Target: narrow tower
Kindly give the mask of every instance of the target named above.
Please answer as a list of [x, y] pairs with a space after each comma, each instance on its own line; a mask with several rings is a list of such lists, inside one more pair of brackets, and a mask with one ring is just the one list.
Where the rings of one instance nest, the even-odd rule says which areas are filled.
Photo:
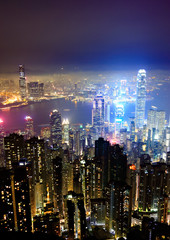
[[142, 128], [144, 124], [145, 115], [145, 111], [146, 93], [146, 71], [144, 69], [140, 69], [138, 72], [137, 79], [137, 91], [136, 106], [135, 110], [136, 124], [136, 128], [138, 129]]
[[26, 97], [26, 83], [25, 72], [24, 65], [19, 65], [19, 85], [21, 98], [24, 100]]

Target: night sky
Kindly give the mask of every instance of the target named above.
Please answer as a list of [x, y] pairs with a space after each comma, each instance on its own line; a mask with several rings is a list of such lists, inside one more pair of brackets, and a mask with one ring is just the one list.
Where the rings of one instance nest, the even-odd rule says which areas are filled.
[[150, 66], [154, 68], [166, 68], [170, 67], [170, 1], [144, 0], [140, 1], [136, 0], [102, 0], [66, 0], [51, 0], [45, 1], [33, 0], [10, 0], [0, 0], [0, 73], [14, 71], [20, 62], [24, 64], [33, 71], [49, 71], [54, 70], [58, 65], [75, 66], [90, 66], [91, 68], [98, 66], [124, 68], [132, 68]]

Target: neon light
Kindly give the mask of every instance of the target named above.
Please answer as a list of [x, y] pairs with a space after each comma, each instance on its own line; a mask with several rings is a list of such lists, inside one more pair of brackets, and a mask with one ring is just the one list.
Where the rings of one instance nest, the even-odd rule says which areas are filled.
[[31, 120], [33, 119], [29, 116], [26, 116], [25, 119], [26, 121]]

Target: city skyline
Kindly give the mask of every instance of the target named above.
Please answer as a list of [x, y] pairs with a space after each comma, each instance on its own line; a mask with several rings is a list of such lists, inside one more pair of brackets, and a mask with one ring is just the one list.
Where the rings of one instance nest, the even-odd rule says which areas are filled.
[[0, 236], [21, 239], [28, 237], [32, 240], [42, 239], [65, 240], [166, 240], [170, 239], [170, 93], [170, 5], [168, 1], [102, 0], [61, 0], [13, 1], [7, 0], [0, 3], [1, 36], [0, 43], [0, 100]]

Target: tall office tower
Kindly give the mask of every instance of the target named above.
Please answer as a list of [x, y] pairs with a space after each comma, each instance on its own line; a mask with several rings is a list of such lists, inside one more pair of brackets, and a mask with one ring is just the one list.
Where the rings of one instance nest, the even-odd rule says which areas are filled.
[[120, 130], [123, 126], [124, 109], [124, 106], [121, 104], [117, 104], [119, 105], [116, 105], [115, 118], [115, 136], [117, 139], [117, 141], [120, 141]]
[[80, 156], [81, 152], [81, 148], [80, 135], [80, 131], [78, 130], [76, 130], [75, 135], [74, 148], [76, 156]]
[[156, 128], [156, 110], [158, 109], [154, 108], [151, 108], [153, 109], [148, 110], [147, 124], [147, 128], [151, 130], [152, 133], [152, 129], [155, 128]]
[[26, 139], [29, 139], [34, 136], [34, 131], [33, 120], [30, 116], [26, 116], [25, 119], [25, 135]]
[[69, 145], [69, 120], [68, 119], [64, 119], [62, 123], [62, 128], [63, 138], [62, 139], [63, 143], [67, 143], [65, 144]]
[[131, 119], [130, 124], [130, 138], [133, 143], [135, 140], [135, 120], [133, 119]]
[[137, 92], [136, 103], [135, 112], [136, 124], [136, 128], [138, 129], [142, 128], [144, 124], [145, 115], [145, 111], [146, 93], [146, 71], [144, 69], [140, 69], [138, 72], [137, 79]]
[[70, 191], [65, 197], [65, 211], [66, 215], [65, 217], [67, 224], [68, 234], [68, 238], [69, 240], [80, 239], [84, 239], [86, 236], [86, 214], [84, 206], [84, 201], [83, 194], [77, 194], [72, 191]]
[[[165, 125], [165, 111], [158, 110], [155, 108], [151, 108], [153, 109], [148, 110], [148, 115], [147, 126], [148, 130], [151, 130], [151, 134], [153, 135], [153, 131], [155, 131], [155, 136], [153, 136], [157, 138], [157, 140], [161, 140], [163, 136], [163, 132]], [[155, 140], [153, 139], [152, 139], [153, 141]], [[153, 130], [154, 129], [156, 130]]]
[[7, 169], [11, 169], [12, 168], [14, 164], [18, 163], [20, 160], [20, 159], [24, 157], [24, 140], [23, 136], [14, 133], [4, 138], [4, 142], [5, 156], [5, 165]]
[[26, 83], [25, 72], [24, 65], [19, 65], [19, 82], [20, 94], [22, 99], [25, 99], [27, 94], [26, 91]]
[[62, 128], [61, 119], [61, 115], [58, 110], [54, 110], [50, 113], [50, 117], [51, 133], [51, 139], [53, 146], [60, 147], [61, 147], [62, 143]]
[[110, 123], [110, 105], [108, 102], [105, 106], [105, 121], [109, 123]]
[[127, 129], [120, 129], [120, 145], [123, 146], [124, 146], [124, 150], [126, 150], [127, 134]]
[[98, 139], [98, 137], [104, 137], [104, 128], [105, 112], [105, 105], [103, 96], [100, 94], [101, 95], [97, 95], [94, 99], [93, 103], [92, 116], [92, 124], [94, 128], [96, 137], [95, 139]]
[[163, 132], [165, 125], [165, 111], [162, 111], [160, 110], [156, 112], [156, 116], [157, 126], [159, 137], [159, 139], [162, 139], [163, 137]]
[[139, 195], [138, 204], [139, 212], [148, 212], [153, 213], [153, 211], [156, 216], [156, 219], [160, 222], [164, 221], [164, 215], [166, 215], [164, 212], [166, 208], [166, 199], [168, 195], [169, 197], [170, 191], [170, 186], [169, 182], [170, 176], [170, 167], [164, 163], [157, 162], [152, 164], [146, 159], [147, 160], [144, 159], [141, 163], [140, 167], [139, 178], [140, 183], [139, 186]]
[[49, 187], [51, 183], [50, 183], [46, 169], [45, 152], [44, 140], [41, 139], [41, 140], [36, 137], [34, 137], [30, 139], [25, 141], [25, 155], [28, 161], [31, 165], [31, 170], [30, 175], [32, 176], [31, 181], [30, 189], [31, 205], [31, 211], [33, 216], [37, 213], [41, 213], [44, 209], [44, 204], [47, 194], [47, 184]]
[[166, 141], [166, 152], [170, 152], [170, 126], [169, 126], [165, 129]]
[[122, 79], [124, 80], [121, 80], [120, 90], [120, 94], [123, 95], [127, 94], [126, 93], [127, 80], [126, 79]]
[[0, 204], [1, 208], [0, 215], [0, 232], [9, 231], [31, 232], [31, 213], [30, 208], [29, 187], [28, 174], [26, 166], [15, 166], [15, 169], [12, 171], [5, 169], [0, 169]]
[[72, 159], [74, 147], [74, 132], [71, 130], [69, 130], [69, 149], [70, 155], [70, 159]]

